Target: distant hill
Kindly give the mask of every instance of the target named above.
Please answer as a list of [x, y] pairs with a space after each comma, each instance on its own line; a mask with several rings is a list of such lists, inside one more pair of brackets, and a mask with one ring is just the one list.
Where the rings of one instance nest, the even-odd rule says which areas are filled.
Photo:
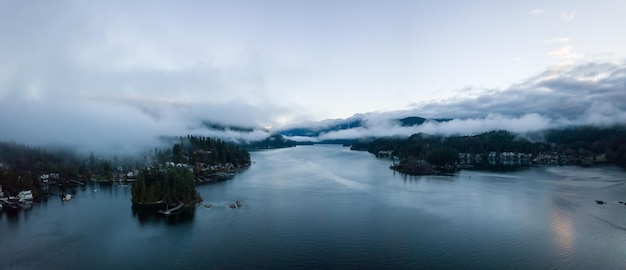
[[250, 150], [269, 149], [284, 148], [296, 146], [298, 144], [294, 141], [285, 138], [279, 134], [272, 134], [271, 136], [261, 141], [245, 142], [239, 144], [246, 149]]
[[427, 119], [420, 117], [405, 117], [407, 118], [398, 119], [398, 122], [400, 122], [402, 126], [409, 126], [420, 125], [424, 123]]
[[230, 130], [240, 132], [245, 132], [247, 133], [252, 132], [256, 129], [255, 128], [249, 127], [245, 127], [230, 125], [225, 125], [217, 123], [207, 121], [203, 121], [201, 125], [203, 127], [208, 129], [221, 131]]
[[318, 126], [303, 127], [291, 128], [278, 131], [279, 134], [286, 136], [297, 136], [316, 137], [323, 133], [334, 131], [344, 130], [363, 126], [363, 118], [351, 118], [337, 121], [335, 124], [327, 125], [320, 125], [320, 123], [316, 123]]

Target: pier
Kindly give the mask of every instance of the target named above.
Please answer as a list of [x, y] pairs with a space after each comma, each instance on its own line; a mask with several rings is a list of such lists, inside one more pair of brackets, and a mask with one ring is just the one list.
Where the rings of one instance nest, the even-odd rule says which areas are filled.
[[12, 209], [18, 209], [19, 207], [20, 206], [16, 203], [9, 201], [8, 198], [0, 198], [0, 204], [3, 204], [1, 205], [6, 206]]
[[160, 210], [157, 212], [166, 215], [170, 215], [177, 211], [184, 206], [184, 204], [183, 202], [179, 202], [179, 204], [173, 208], [169, 209], [169, 208], [165, 210]]
[[71, 182], [79, 185], [83, 185], [83, 186], [86, 184], [77, 180], [68, 180], [68, 182]]

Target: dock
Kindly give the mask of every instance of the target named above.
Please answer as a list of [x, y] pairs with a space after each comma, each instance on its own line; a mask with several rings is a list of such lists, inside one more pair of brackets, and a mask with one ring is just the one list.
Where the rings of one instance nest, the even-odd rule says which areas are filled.
[[68, 182], [71, 182], [79, 185], [83, 185], [84, 187], [85, 183], [75, 180], [68, 180]]
[[1, 205], [6, 206], [12, 209], [18, 209], [19, 207], [20, 206], [16, 203], [9, 201], [8, 198], [0, 198], [0, 204], [3, 204]]
[[183, 204], [185, 203], [179, 202], [179, 204], [173, 208], [169, 208], [165, 210], [160, 210], [157, 212], [165, 215], [169, 215], [173, 214], [185, 205]]

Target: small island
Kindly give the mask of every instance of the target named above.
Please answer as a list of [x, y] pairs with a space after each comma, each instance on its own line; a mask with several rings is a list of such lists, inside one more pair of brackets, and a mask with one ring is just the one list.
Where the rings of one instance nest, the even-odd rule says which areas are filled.
[[132, 188], [132, 203], [140, 205], [165, 204], [168, 205], [182, 203], [186, 205], [195, 205], [203, 200], [195, 189], [194, 177], [192, 172], [184, 168], [172, 166], [165, 166], [158, 168], [147, 168], [140, 171], [135, 184]]
[[[169, 141], [173, 143], [171, 150], [154, 150], [157, 158], [157, 164], [139, 171], [132, 189], [132, 201], [135, 206], [158, 205], [162, 204], [166, 205], [166, 210], [170, 205], [177, 209], [183, 206], [193, 206], [198, 204], [203, 200], [195, 188], [196, 183], [219, 181], [232, 178], [235, 172], [250, 166], [250, 153], [236, 144], [216, 139], [189, 135], [185, 137], [179, 137]], [[161, 212], [167, 215], [171, 214], [170, 209]]]

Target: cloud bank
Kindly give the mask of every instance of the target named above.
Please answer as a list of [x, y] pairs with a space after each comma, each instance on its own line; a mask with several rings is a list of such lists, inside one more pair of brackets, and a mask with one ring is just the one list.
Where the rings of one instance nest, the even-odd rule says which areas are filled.
[[[247, 140], [265, 136], [264, 132], [239, 134], [199, 129], [201, 121], [225, 124], [255, 127], [271, 124], [289, 114], [294, 109], [279, 102], [269, 102], [265, 71], [256, 60], [257, 56], [240, 45], [218, 43], [222, 34], [218, 28], [197, 29], [189, 28], [195, 24], [184, 20], [196, 18], [198, 14], [189, 14], [179, 6], [169, 6], [163, 2], [154, 6], [138, 2], [125, 5], [68, 1], [33, 3], [2, 1], [0, 5], [0, 130], [0, 140], [38, 145], [59, 144], [100, 151], [131, 151], [138, 148], [154, 146], [160, 136], [193, 134], [208, 135]], [[157, 9], [168, 7], [168, 13]]]
[[[327, 131], [311, 139], [312, 141], [393, 136], [409, 136], [416, 133], [423, 133], [447, 135], [470, 135], [493, 130], [507, 130], [519, 133], [523, 133], [570, 126], [583, 125], [606, 126], [626, 123], [626, 62], [587, 62], [579, 64], [555, 67], [513, 85], [505, 89], [484, 89], [479, 91], [467, 90], [481, 94], [474, 96], [415, 104], [409, 110], [361, 114], [345, 120], [331, 120], [315, 125], [308, 124], [314, 130], [320, 130], [332, 124], [354, 121], [355, 117], [362, 120], [363, 125], [359, 127], [334, 131]], [[404, 127], [394, 120], [410, 116], [418, 116], [433, 119], [453, 119], [448, 121], [428, 121], [421, 125]], [[306, 138], [296, 138], [302, 142]]]
[[536, 76], [524, 80], [505, 89], [491, 89], [478, 96], [459, 99], [451, 99], [439, 102], [415, 104], [410, 112], [429, 117], [460, 118], [480, 118], [489, 113], [515, 117], [521, 116], [525, 114], [534, 113], [557, 122], [568, 121], [577, 122], [581, 124], [610, 124], [626, 122], [626, 66], [626, 62], [588, 62], [579, 64], [554, 67]]

